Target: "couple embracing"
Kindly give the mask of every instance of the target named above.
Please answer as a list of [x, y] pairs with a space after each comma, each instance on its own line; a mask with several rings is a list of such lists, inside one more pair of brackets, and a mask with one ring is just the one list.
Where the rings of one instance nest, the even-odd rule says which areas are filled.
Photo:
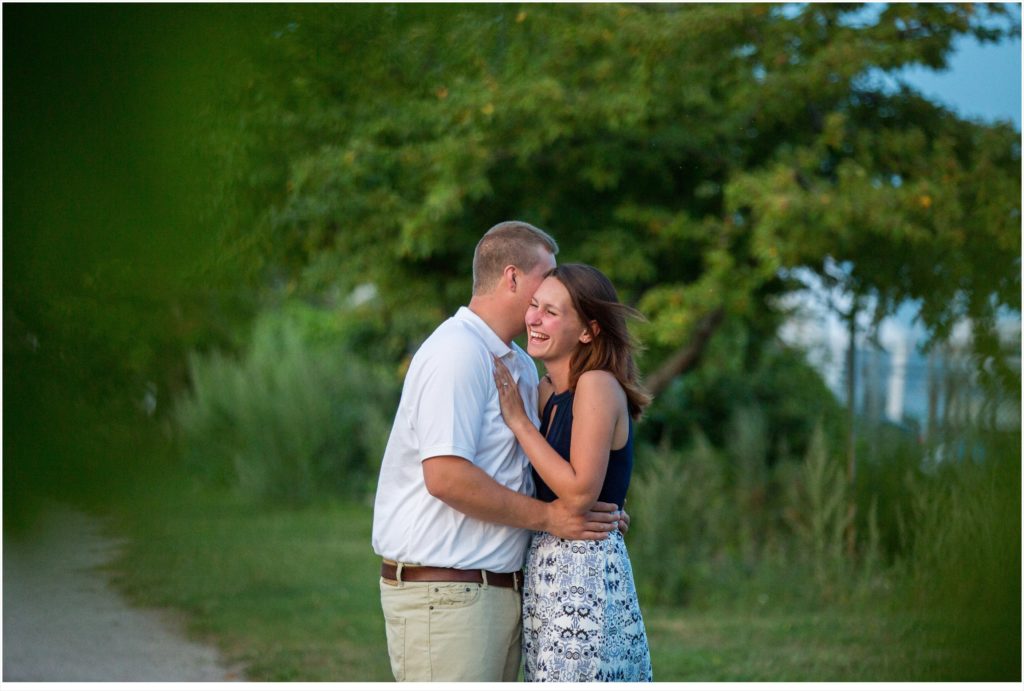
[[[373, 548], [383, 558], [380, 585], [392, 670], [397, 681], [516, 681], [522, 659], [527, 681], [650, 681], [652, 676], [648, 644], [622, 533], [629, 521], [622, 511], [633, 465], [633, 424], [650, 400], [638, 381], [626, 319], [634, 311], [620, 303], [609, 279], [592, 267], [579, 264], [556, 265], [557, 243], [547, 233], [527, 223], [512, 221], [495, 225], [480, 239], [473, 257], [473, 298], [424, 342], [411, 361], [381, 468], [374, 510]], [[544, 363], [547, 373], [540, 382], [531, 355]], [[527, 353], [512, 341], [526, 331]]]

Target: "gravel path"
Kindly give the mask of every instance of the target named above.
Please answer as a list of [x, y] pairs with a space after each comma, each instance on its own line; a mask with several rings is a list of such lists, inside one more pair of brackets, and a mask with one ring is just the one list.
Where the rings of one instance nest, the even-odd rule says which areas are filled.
[[241, 681], [240, 674], [219, 662], [217, 650], [186, 640], [180, 626], [168, 612], [131, 607], [111, 586], [101, 568], [115, 557], [120, 543], [103, 535], [99, 520], [70, 509], [56, 509], [46, 515], [28, 537], [3, 540], [3, 682], [12, 681], [123, 681], [144, 682], [198, 681]]

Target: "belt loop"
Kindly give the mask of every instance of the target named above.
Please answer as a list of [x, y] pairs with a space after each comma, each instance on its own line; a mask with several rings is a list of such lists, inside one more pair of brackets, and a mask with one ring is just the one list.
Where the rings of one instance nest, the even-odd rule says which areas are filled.
[[485, 589], [489, 587], [488, 579], [486, 570], [481, 569], [482, 585]]
[[401, 562], [396, 562], [396, 579], [399, 585], [403, 585], [402, 578], [402, 574], [405, 563]]
[[515, 592], [520, 592], [520, 585], [518, 579], [518, 572], [512, 572], [513, 582], [513, 588]]

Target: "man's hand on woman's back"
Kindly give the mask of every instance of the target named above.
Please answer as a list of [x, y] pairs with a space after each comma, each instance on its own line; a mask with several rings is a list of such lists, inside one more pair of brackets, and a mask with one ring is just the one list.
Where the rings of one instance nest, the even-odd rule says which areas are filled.
[[604, 540], [610, 532], [624, 525], [627, 530], [629, 519], [616, 505], [604, 502], [596, 502], [589, 511], [581, 514], [560, 500], [556, 500], [546, 504], [547, 514], [545, 521], [545, 530], [560, 538], [574, 540]]

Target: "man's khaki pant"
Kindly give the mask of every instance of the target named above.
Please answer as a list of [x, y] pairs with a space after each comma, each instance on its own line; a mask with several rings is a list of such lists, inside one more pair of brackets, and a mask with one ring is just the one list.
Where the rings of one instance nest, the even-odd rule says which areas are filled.
[[521, 593], [515, 589], [471, 583], [427, 582], [396, 582], [382, 578], [380, 583], [382, 608], [384, 613], [390, 661], [396, 681], [472, 681], [493, 682], [517, 680], [521, 658]]

